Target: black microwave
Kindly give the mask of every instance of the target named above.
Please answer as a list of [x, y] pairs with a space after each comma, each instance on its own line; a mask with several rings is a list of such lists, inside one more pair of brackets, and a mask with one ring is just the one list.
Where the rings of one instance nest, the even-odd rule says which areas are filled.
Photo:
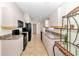
[[16, 30], [12, 30], [12, 35], [19, 35], [20, 33], [19, 29], [14, 29]]
[[27, 32], [28, 30], [28, 28], [24, 27], [23, 29], [22, 27], [22, 32]]

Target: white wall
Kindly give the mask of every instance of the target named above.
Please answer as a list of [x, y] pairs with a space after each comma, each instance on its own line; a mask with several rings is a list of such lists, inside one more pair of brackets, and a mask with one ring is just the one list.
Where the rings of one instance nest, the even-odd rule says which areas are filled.
[[49, 17], [49, 25], [52, 26], [56, 26], [58, 22], [58, 9], [54, 10], [53, 12]]
[[23, 15], [24, 17], [23, 13], [14, 2], [4, 2], [6, 3], [2, 3], [1, 2], [0, 7], [2, 10], [2, 20], [1, 25], [5, 26], [10, 25], [8, 26], [13, 26], [17, 27], [17, 20], [24, 20]]
[[63, 4], [60, 6], [60, 7], [53, 11], [54, 12], [50, 14], [49, 19], [50, 21], [49, 22], [50, 26], [55, 25], [61, 26], [62, 24], [62, 16], [66, 15], [67, 14], [76, 7], [79, 6], [79, 2], [68, 2]]
[[[24, 17], [23, 19], [24, 15], [23, 13], [14, 2], [0, 2], [0, 26], [6, 26], [10, 25], [8, 26], [13, 26], [17, 27], [17, 20], [23, 20], [24, 22]], [[0, 56], [1, 54], [1, 40], [0, 42]], [[1, 31], [1, 27], [0, 28]], [[7, 32], [8, 32], [8, 31], [7, 30]]]
[[49, 19], [45, 20], [45, 27], [49, 27], [49, 20], [47, 20]]
[[1, 55], [1, 40], [0, 42], [0, 57]]
[[[1, 11], [2, 11], [0, 7], [0, 24], [1, 27], [1, 22], [2, 16], [1, 17], [2, 12]], [[0, 56], [1, 54], [1, 40], [0, 42]], [[0, 26], [0, 30], [1, 30], [1, 28]]]
[[67, 3], [66, 3], [60, 7], [58, 9], [58, 25], [61, 25], [62, 21], [62, 16], [66, 15], [72, 10], [78, 6], [79, 6], [79, 2], [69, 2]]
[[62, 19], [63, 13], [62, 12], [64, 11], [62, 7], [59, 7], [58, 10], [58, 26], [62, 26]]
[[24, 14], [24, 18], [26, 23], [31, 23], [31, 16], [30, 18], [29, 14], [25, 13], [27, 14]]
[[41, 23], [38, 23], [37, 26], [37, 34], [40, 34], [40, 29], [41, 31], [40, 24]]
[[1, 7], [0, 10], [0, 27], [1, 25], [1, 17], [2, 19], [1, 14]]

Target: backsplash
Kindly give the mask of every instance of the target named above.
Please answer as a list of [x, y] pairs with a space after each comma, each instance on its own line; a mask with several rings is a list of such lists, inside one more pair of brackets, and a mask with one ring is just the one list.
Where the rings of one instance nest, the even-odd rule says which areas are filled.
[[1, 29], [4, 30], [11, 30], [17, 28], [14, 26], [1, 26]]

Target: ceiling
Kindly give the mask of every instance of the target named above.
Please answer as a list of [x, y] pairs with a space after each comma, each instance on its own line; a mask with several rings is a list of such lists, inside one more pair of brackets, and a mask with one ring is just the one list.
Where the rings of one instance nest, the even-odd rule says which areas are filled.
[[54, 2], [50, 3], [52, 2], [16, 2], [16, 3], [21, 9], [24, 13], [28, 13], [32, 18], [36, 19], [40, 18], [41, 19], [46, 19], [48, 16], [48, 14], [49, 16], [52, 11], [52, 14], [54, 10], [59, 7], [62, 3]]

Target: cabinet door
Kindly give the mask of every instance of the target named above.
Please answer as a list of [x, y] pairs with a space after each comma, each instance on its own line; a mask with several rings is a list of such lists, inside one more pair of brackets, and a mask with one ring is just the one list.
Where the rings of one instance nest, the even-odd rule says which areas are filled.
[[[47, 41], [47, 48], [48, 54], [49, 56], [53, 56], [53, 43], [52, 45], [49, 38]], [[54, 41], [51, 42], [54, 43]]]
[[55, 55], [53, 53], [53, 47], [55, 43], [55, 41], [59, 41], [59, 39], [48, 39], [47, 42], [47, 46], [48, 54], [51, 56]]
[[11, 40], [2, 40], [1, 43], [1, 55], [4, 56], [19, 56], [21, 53], [23, 49], [23, 37], [22, 35], [19, 39]]
[[43, 43], [47, 51], [49, 56], [53, 56], [53, 48], [55, 41], [59, 41], [59, 39], [53, 39], [55, 38], [51, 39], [47, 37], [47, 36], [43, 34]]
[[42, 38], [43, 36], [43, 40], [42, 40], [45, 47], [47, 48], [47, 39], [45, 35], [43, 34]]

